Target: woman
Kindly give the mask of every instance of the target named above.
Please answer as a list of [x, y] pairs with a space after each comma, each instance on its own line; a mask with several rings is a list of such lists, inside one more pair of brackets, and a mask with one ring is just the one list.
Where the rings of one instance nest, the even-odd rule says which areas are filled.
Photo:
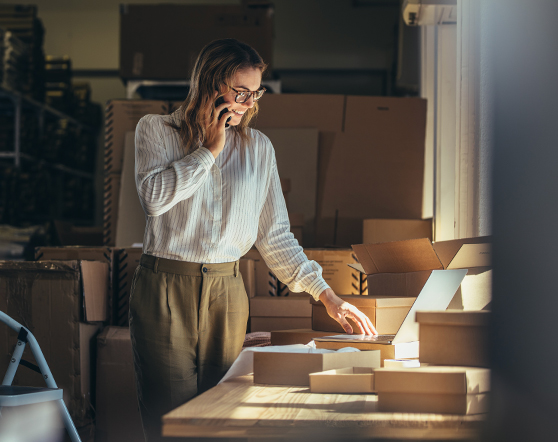
[[350, 334], [353, 330], [345, 318], [353, 318], [361, 333], [376, 334], [369, 319], [356, 308], [338, 298], [323, 279], [321, 266], [308, 259], [291, 233], [272, 145], [266, 136], [247, 126], [258, 110], [258, 102], [265, 90], [261, 85], [262, 74], [266, 66], [254, 48], [233, 39], [213, 41], [201, 51], [193, 70], [188, 97], [179, 109], [169, 116], [147, 115], [140, 120], [136, 129], [136, 183], [141, 202], [147, 216], [142, 259], [134, 276], [130, 304], [130, 323], [139, 401], [146, 439], [155, 440], [160, 434], [160, 420], [162, 415], [218, 383], [241, 351], [248, 317], [248, 300], [238, 268], [238, 261], [254, 244], [268, 265], [293, 293], [305, 291], [323, 302], [329, 314]]

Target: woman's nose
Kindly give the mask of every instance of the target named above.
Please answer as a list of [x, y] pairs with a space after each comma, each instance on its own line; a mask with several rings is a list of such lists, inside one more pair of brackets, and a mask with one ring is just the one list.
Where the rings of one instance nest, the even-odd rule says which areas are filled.
[[247, 107], [250, 108], [252, 108], [254, 106], [255, 102], [252, 95], [250, 95], [250, 97], [243, 103], [242, 104]]

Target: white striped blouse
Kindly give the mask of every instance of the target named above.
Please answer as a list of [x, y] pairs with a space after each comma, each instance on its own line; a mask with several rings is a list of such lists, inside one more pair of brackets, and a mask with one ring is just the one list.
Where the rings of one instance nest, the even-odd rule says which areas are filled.
[[143, 245], [143, 253], [163, 258], [200, 263], [219, 263], [236, 261], [255, 244], [271, 271], [294, 292], [308, 291], [315, 299], [329, 286], [322, 277], [322, 268], [315, 262], [308, 259], [290, 230], [288, 214], [278, 174], [274, 150], [269, 139], [259, 131], [250, 128], [251, 139], [246, 146], [233, 131], [227, 129], [225, 147], [215, 160], [209, 149], [202, 147], [185, 156], [178, 133], [163, 123], [178, 117], [174, 114], [169, 116], [146, 115], [138, 122], [135, 135], [135, 167], [136, 185], [141, 203], [146, 215], [146, 226]]

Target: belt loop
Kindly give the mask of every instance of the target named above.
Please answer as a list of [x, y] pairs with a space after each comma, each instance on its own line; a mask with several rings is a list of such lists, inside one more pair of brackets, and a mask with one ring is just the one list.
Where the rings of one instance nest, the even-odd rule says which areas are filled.
[[157, 257], [155, 257], [154, 268], [153, 266], [154, 273], [157, 273], [158, 272], [158, 268], [159, 258]]
[[236, 277], [238, 276], [239, 268], [239, 261], [237, 261], [235, 262], [234, 271], [234, 276]]

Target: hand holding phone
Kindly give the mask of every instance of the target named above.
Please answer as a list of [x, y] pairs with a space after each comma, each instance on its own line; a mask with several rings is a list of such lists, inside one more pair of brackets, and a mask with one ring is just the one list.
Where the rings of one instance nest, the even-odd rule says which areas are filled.
[[[219, 97], [216, 101], [215, 105], [216, 107], [220, 105], [225, 102], [224, 98], [223, 97]], [[229, 112], [229, 110], [230, 109], [226, 108], [222, 110], [219, 115], [218, 120], [220, 120], [223, 115]], [[229, 116], [226, 121], [225, 126], [225, 127], [229, 127], [229, 126], [228, 122], [230, 121], [232, 117]]]

